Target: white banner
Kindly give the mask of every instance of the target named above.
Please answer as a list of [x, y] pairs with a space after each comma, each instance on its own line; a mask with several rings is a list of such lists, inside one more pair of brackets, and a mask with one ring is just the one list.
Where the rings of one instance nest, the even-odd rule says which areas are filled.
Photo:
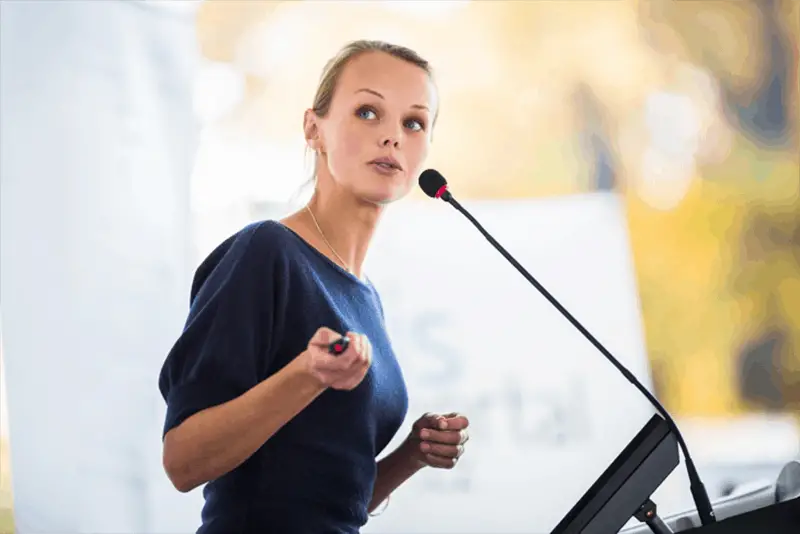
[[[404, 438], [411, 423], [425, 411], [459, 411], [471, 418], [471, 441], [462, 462], [453, 471], [429, 470], [397, 491], [384, 514], [371, 520], [364, 532], [384, 533], [549, 532], [654, 412], [641, 394], [514, 269], [464, 217], [440, 200], [394, 206], [382, 225], [369, 262], [368, 273], [382, 294], [390, 332], [409, 385], [411, 406], [407, 424], [395, 441]], [[634, 275], [622, 207], [614, 195], [599, 195], [527, 201], [467, 203], [468, 209], [512, 255], [649, 388], [650, 382]]]

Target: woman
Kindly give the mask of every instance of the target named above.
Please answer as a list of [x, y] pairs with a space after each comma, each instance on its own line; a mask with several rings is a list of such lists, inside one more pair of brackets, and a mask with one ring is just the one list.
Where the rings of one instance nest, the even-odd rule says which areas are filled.
[[[192, 305], [184, 330], [167, 357], [158, 382], [167, 405], [163, 450], [164, 469], [177, 489], [185, 492], [207, 482], [200, 533], [270, 532], [285, 534], [357, 533], [370, 513], [407, 479], [424, 467], [450, 468], [455, 465], [467, 440], [467, 419], [459, 414], [422, 415], [403, 444], [379, 463], [375, 460], [404, 422], [408, 404], [405, 382], [386, 333], [380, 299], [361, 268], [379, 219], [386, 206], [406, 196], [419, 175], [428, 151], [438, 103], [428, 63], [409, 49], [380, 42], [358, 41], [347, 46], [327, 64], [312, 107], [304, 116], [304, 135], [315, 156], [315, 193], [306, 207], [280, 221], [264, 221], [248, 226], [222, 243], [198, 268], [192, 290]], [[345, 333], [350, 342], [344, 354], [331, 356], [326, 347]]]

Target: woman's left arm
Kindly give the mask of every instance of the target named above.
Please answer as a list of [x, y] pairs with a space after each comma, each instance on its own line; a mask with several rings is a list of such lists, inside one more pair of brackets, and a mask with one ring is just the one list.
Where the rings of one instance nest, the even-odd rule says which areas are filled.
[[414, 444], [409, 437], [393, 452], [378, 462], [377, 467], [377, 475], [373, 491], [373, 495], [368, 510], [371, 513], [383, 502], [401, 485], [426, 465], [415, 458], [414, 450]]
[[376, 480], [374, 485], [373, 494], [368, 511], [372, 512], [383, 502], [401, 485], [425, 466], [449, 469], [455, 466], [464, 451], [464, 445], [469, 438], [467, 430], [469, 423], [467, 418], [460, 414], [452, 413], [446, 415], [426, 414], [414, 423], [411, 433], [405, 441], [394, 451], [378, 463]]

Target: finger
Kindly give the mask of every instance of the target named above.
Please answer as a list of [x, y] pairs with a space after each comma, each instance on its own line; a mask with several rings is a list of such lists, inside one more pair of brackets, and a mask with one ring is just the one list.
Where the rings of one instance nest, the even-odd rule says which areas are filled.
[[358, 386], [364, 379], [366, 375], [366, 368], [357, 363], [354, 367], [353, 364], [344, 370], [331, 373], [335, 377], [334, 388], [339, 389], [351, 390]]
[[362, 335], [351, 332], [347, 332], [346, 337], [350, 340], [350, 344], [347, 350], [341, 355], [339, 357], [342, 361], [342, 369], [349, 371], [352, 371], [354, 367], [359, 367], [362, 359], [363, 345]]
[[435, 414], [429, 412], [424, 414], [420, 418], [415, 424], [419, 434], [422, 429], [435, 429], [439, 428], [440, 424], [444, 419], [441, 415]]
[[451, 413], [443, 416], [446, 422], [446, 428], [449, 430], [459, 430], [466, 429], [469, 425], [469, 421], [466, 416], [456, 413]]
[[352, 356], [347, 356], [347, 351], [339, 356], [335, 356], [328, 353], [327, 348], [309, 347], [309, 350], [313, 352], [315, 362], [314, 365], [316, 369], [324, 373], [338, 374], [346, 371], [352, 363]]
[[426, 454], [425, 457], [427, 464], [433, 467], [448, 469], [452, 469], [456, 464], [458, 460], [457, 458], [450, 458], [438, 456], [430, 454]]
[[339, 338], [342, 337], [339, 333], [325, 326], [319, 328], [311, 340], [311, 344], [327, 349], [327, 347], [330, 343]]
[[425, 442], [420, 443], [420, 449], [423, 453], [448, 458], [459, 458], [463, 452], [463, 445], [448, 445]]
[[331, 374], [334, 375], [334, 381], [332, 385], [333, 389], [340, 389], [349, 390], [359, 386], [365, 375], [364, 371], [368, 368], [371, 361], [371, 346], [365, 336], [349, 331], [346, 335], [350, 341], [350, 345], [346, 351], [341, 356], [337, 357], [335, 362], [327, 364]]
[[363, 361], [367, 367], [371, 364], [372, 358], [372, 350], [373, 352], [372, 346], [369, 340], [366, 336], [362, 336], [363, 340], [363, 353], [362, 355]]
[[429, 429], [423, 429], [420, 433], [420, 438], [424, 441], [432, 443], [437, 443], [451, 445], [457, 445], [463, 443], [464, 439], [461, 431], [441, 431]]
[[362, 353], [363, 349], [363, 336], [353, 332], [349, 332], [345, 335], [350, 339], [350, 347], [349, 351], [352, 351], [354, 357], [358, 357]]

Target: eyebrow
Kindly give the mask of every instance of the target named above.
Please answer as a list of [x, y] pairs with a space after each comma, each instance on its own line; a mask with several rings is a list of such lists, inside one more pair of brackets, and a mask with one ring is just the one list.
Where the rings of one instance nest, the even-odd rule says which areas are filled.
[[[377, 97], [385, 100], [385, 97], [380, 93], [374, 90], [367, 88], [362, 88], [355, 91], [355, 93], [364, 92], [371, 94]], [[427, 106], [419, 104], [415, 104], [410, 107], [417, 109], [428, 110], [430, 109]]]

